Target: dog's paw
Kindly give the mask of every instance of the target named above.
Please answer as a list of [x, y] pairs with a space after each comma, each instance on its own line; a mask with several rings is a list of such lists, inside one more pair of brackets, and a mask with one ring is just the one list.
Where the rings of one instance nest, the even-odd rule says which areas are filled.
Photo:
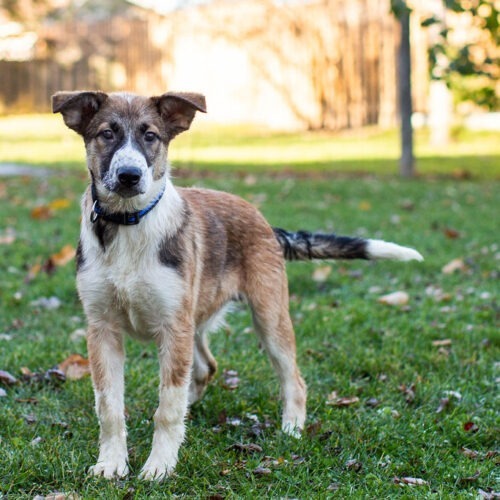
[[138, 479], [149, 481], [161, 482], [173, 473], [175, 467], [170, 467], [165, 464], [155, 463], [151, 462], [148, 460], [142, 469]]
[[284, 423], [282, 427], [282, 431], [286, 434], [294, 438], [299, 439], [301, 438], [301, 428], [298, 427], [291, 423]]
[[93, 476], [101, 476], [107, 479], [123, 478], [127, 476], [129, 472], [126, 462], [120, 463], [110, 462], [102, 461], [104, 462], [99, 462], [95, 465], [89, 468], [89, 474]]

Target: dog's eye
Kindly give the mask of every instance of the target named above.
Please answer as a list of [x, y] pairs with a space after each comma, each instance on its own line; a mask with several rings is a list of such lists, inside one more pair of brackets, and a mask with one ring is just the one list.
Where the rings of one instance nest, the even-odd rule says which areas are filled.
[[106, 129], [101, 132], [102, 137], [107, 140], [111, 140], [114, 138], [114, 134], [112, 130], [110, 129]]
[[144, 136], [144, 140], [147, 142], [152, 142], [156, 140], [157, 136], [154, 132], [149, 131], [147, 132], [146, 132]]

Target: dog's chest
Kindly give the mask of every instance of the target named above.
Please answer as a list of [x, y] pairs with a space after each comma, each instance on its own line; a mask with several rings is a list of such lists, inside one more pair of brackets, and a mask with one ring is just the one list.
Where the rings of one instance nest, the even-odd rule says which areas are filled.
[[105, 252], [94, 248], [93, 265], [78, 275], [79, 292], [88, 314], [117, 323], [134, 336], [148, 338], [156, 334], [179, 308], [183, 292], [182, 278], [175, 270], [161, 264], [158, 254], [156, 242], [152, 239], [146, 242], [140, 238], [140, 234], [135, 235], [122, 231]]

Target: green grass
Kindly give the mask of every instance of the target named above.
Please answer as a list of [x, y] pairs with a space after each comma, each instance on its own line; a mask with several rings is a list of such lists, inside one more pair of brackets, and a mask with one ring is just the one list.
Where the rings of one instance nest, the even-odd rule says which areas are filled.
[[[257, 204], [272, 224], [291, 229], [320, 229], [389, 239], [418, 248], [426, 258], [424, 263], [364, 262], [337, 262], [325, 283], [313, 282], [314, 263], [289, 263], [291, 313], [296, 328], [299, 365], [308, 384], [308, 432], [299, 442], [279, 432], [279, 405], [276, 379], [252, 332], [249, 312], [242, 307], [229, 317], [228, 327], [211, 338], [220, 371], [202, 401], [191, 410], [186, 438], [175, 475], [161, 485], [139, 482], [136, 477], [149, 452], [157, 393], [157, 364], [154, 346], [127, 341], [127, 405], [131, 477], [118, 483], [88, 477], [85, 470], [96, 461], [98, 432], [89, 378], [56, 385], [44, 382], [2, 386], [8, 394], [0, 399], [0, 498], [30, 498], [56, 491], [77, 493], [82, 498], [161, 498], [172, 495], [191, 498], [477, 498], [478, 489], [498, 491], [498, 457], [486, 454], [498, 447], [498, 361], [500, 342], [498, 334], [498, 210], [500, 194], [496, 181], [459, 181], [448, 179], [402, 181], [392, 176], [320, 179], [259, 175], [256, 165], [252, 182], [230, 174], [234, 166], [218, 161], [219, 176], [179, 181], [235, 192]], [[22, 366], [41, 373], [75, 352], [86, 355], [85, 341], [69, 339], [72, 331], [86, 326], [75, 288], [73, 262], [28, 280], [28, 271], [68, 244], [76, 244], [79, 228], [79, 199], [85, 185], [81, 147], [66, 150], [72, 168], [46, 178], [0, 178], [0, 238], [12, 227], [16, 241], [0, 245], [0, 334], [0, 366], [20, 379]], [[45, 146], [53, 147], [55, 162], [48, 152], [39, 165], [61, 166], [66, 153], [54, 143], [59, 135], [72, 143], [71, 133], [54, 132], [55, 140], [47, 140]], [[383, 306], [376, 298], [394, 290], [406, 290], [410, 296], [409, 308]], [[49, 220], [32, 219], [32, 209], [63, 197], [70, 206], [54, 210]], [[341, 396], [359, 396], [360, 402], [344, 409], [326, 405], [326, 399], [334, 389]], [[223, 388], [221, 372], [225, 369], [237, 369], [241, 382], [234, 392]], [[53, 312], [29, 304], [41, 297], [58, 296], [63, 305]], [[31, 153], [20, 138], [19, 148], [9, 146], [10, 159], [29, 162]], [[442, 267], [456, 257], [465, 259], [466, 269], [450, 275], [441, 273]], [[236, 442], [260, 444], [262, 453], [243, 455], [231, 447]], [[430, 485], [416, 487], [395, 485], [394, 477], [424, 478]], [[435, 412], [448, 389], [462, 394], [440, 413]], [[459, 157], [447, 156], [450, 167], [474, 170], [474, 164]], [[415, 399], [408, 404], [399, 386], [415, 384]], [[256, 138], [254, 142], [285, 144], [292, 136]], [[269, 424], [258, 437], [252, 433], [253, 416]], [[426, 292], [431, 286], [441, 288], [447, 297], [440, 303]], [[379, 138], [369, 135], [366, 143], [382, 144], [392, 141], [388, 133]], [[474, 460], [461, 453], [463, 446], [480, 453]], [[432, 341], [450, 339], [452, 345], [440, 350]], [[253, 473], [260, 464], [272, 469], [268, 476]], [[363, 464], [359, 471], [345, 465], [354, 458]], [[467, 421], [477, 424], [477, 433], [464, 430]], [[225, 418], [240, 418], [240, 426], [229, 425]], [[363, 150], [359, 159], [368, 166], [370, 156]], [[449, 239], [449, 228], [458, 231], [459, 238]], [[373, 397], [380, 403], [374, 408], [366, 404]], [[495, 149], [486, 137], [484, 150]], [[462, 479], [480, 473], [473, 483]], [[26, 415], [34, 415], [35, 423], [27, 423]], [[492, 172], [500, 170], [492, 159]], [[237, 143], [238, 133], [227, 142]]]
[[[382, 131], [370, 127], [357, 131], [348, 131], [340, 133], [282, 133], [250, 126], [230, 127], [217, 126], [195, 121], [192, 131], [177, 138], [171, 152], [171, 159], [176, 166], [195, 171], [206, 170], [224, 172], [229, 168], [234, 172], [245, 172], [249, 170], [262, 173], [276, 173], [285, 172], [327, 174], [342, 172], [354, 174], [367, 171], [385, 175], [397, 173], [399, 152], [399, 139], [396, 130]], [[29, 115], [25, 116], [9, 116], [0, 118], [0, 162], [10, 162], [80, 169], [82, 164], [82, 149], [80, 137], [66, 129], [59, 115]], [[500, 148], [497, 132], [470, 132], [456, 129], [449, 146], [442, 148], [432, 148], [429, 144], [427, 131], [417, 131], [415, 148], [418, 159], [418, 170], [421, 175], [467, 175], [476, 178], [499, 178]]]

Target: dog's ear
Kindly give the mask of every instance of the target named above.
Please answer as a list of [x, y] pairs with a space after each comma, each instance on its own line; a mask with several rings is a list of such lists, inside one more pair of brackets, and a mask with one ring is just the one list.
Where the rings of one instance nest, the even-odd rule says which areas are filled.
[[200, 111], [206, 113], [206, 104], [204, 95], [196, 93], [183, 93], [169, 92], [160, 96], [150, 98], [157, 108], [162, 119], [171, 138], [184, 131], [188, 130], [194, 118], [196, 111]]
[[52, 97], [52, 109], [54, 113], [62, 113], [65, 124], [69, 127], [81, 135], [83, 135], [88, 124], [108, 97], [104, 92], [80, 91], [69, 92], [64, 91], [55, 93]]

